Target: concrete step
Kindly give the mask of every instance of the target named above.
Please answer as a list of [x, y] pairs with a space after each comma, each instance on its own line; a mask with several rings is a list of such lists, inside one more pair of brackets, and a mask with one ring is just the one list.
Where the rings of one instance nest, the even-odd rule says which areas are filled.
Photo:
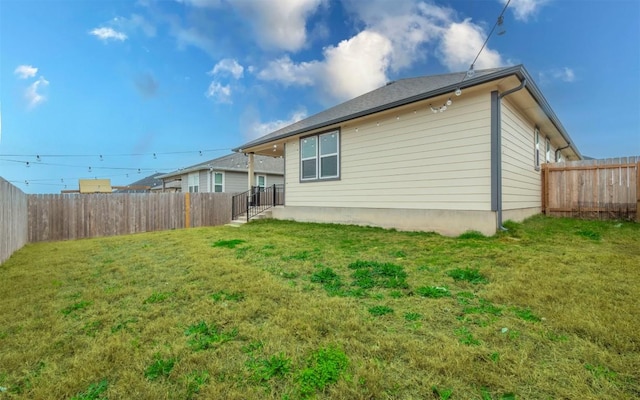
[[231, 227], [237, 228], [242, 226], [243, 225], [247, 223], [246, 218], [245, 220], [235, 219], [237, 220], [233, 220], [229, 223], [224, 225]]

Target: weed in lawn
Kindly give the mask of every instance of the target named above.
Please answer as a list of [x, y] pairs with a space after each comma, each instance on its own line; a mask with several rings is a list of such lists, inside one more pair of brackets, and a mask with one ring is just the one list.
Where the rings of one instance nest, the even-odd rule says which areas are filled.
[[236, 248], [239, 244], [245, 243], [245, 240], [239, 239], [233, 239], [229, 240], [219, 240], [215, 242], [212, 246], [215, 247], [222, 247], [232, 249]]
[[508, 339], [511, 340], [516, 340], [521, 337], [519, 336], [521, 335], [520, 331], [516, 330], [509, 330], [507, 334]]
[[463, 233], [458, 236], [458, 239], [486, 239], [486, 237], [482, 233], [478, 231], [471, 230]]
[[601, 234], [597, 232], [590, 230], [587, 229], [577, 230], [576, 234], [582, 237], [595, 241], [600, 241], [602, 238]]
[[479, 299], [478, 304], [476, 305], [470, 305], [463, 308], [463, 313], [468, 314], [488, 314], [496, 316], [500, 316], [502, 313], [502, 308], [496, 306], [489, 301], [484, 299]]
[[433, 394], [437, 396], [438, 399], [443, 400], [447, 400], [451, 397], [453, 393], [453, 389], [451, 388], [444, 388], [440, 389], [436, 386], [433, 386], [432, 389]]
[[223, 290], [212, 293], [210, 296], [211, 299], [216, 302], [227, 301], [239, 302], [245, 299], [244, 293], [240, 292], [230, 292]]
[[169, 292], [153, 292], [148, 298], [143, 301], [143, 304], [151, 304], [158, 303], [162, 302], [172, 296], [173, 296], [173, 293]]
[[331, 268], [325, 268], [321, 270], [312, 274], [311, 278], [311, 282], [327, 284], [332, 284], [341, 279], [338, 274], [334, 272]]
[[499, 362], [500, 358], [500, 354], [498, 352], [495, 352], [491, 353], [489, 357], [490, 357], [491, 361], [495, 363]]
[[394, 290], [389, 292], [389, 297], [396, 299], [398, 299], [404, 297], [404, 293], [400, 291], [396, 290]]
[[540, 322], [541, 318], [534, 314], [530, 309], [531, 308], [513, 308], [515, 315], [522, 319], [526, 321], [535, 322]]
[[296, 260], [300, 261], [304, 261], [309, 259], [311, 255], [311, 252], [307, 251], [301, 251], [287, 256], [283, 256], [280, 258], [284, 261]]
[[500, 396], [501, 397], [496, 397], [494, 398], [488, 388], [482, 388], [481, 391], [481, 399], [484, 400], [516, 400], [516, 396], [512, 393], [506, 393]]
[[99, 382], [91, 384], [84, 392], [79, 393], [71, 398], [71, 400], [99, 400], [106, 399], [106, 397], [101, 395], [108, 389], [108, 383], [107, 379], [104, 379]]
[[144, 375], [148, 380], [153, 381], [162, 378], [168, 377], [172, 370], [177, 359], [173, 358], [163, 359], [159, 354], [155, 354], [153, 363], [146, 368]]
[[424, 286], [416, 289], [416, 293], [422, 297], [433, 298], [451, 297], [451, 293], [446, 287], [434, 286]]
[[447, 272], [447, 275], [451, 277], [457, 281], [467, 281], [473, 284], [484, 283], [488, 283], [488, 279], [480, 273], [478, 269], [468, 268], [456, 268]]
[[62, 314], [67, 315], [69, 315], [75, 312], [83, 309], [91, 305], [91, 302], [87, 301], [81, 301], [76, 303], [75, 303], [61, 310]]
[[472, 300], [476, 297], [473, 293], [469, 292], [458, 292], [456, 295], [457, 300], [459, 305], [466, 305], [470, 304]]
[[285, 377], [291, 371], [291, 360], [282, 353], [267, 358], [250, 360], [247, 364], [252, 371], [252, 378], [259, 382], [264, 382], [276, 377]]
[[221, 344], [234, 339], [238, 334], [238, 330], [235, 328], [228, 332], [223, 332], [213, 325], [209, 327], [204, 321], [200, 321], [199, 323], [189, 326], [184, 335], [192, 337], [187, 342], [190, 347], [195, 351], [205, 350], [210, 348], [216, 344]]
[[457, 328], [454, 332], [458, 337], [459, 342], [466, 345], [480, 345], [480, 341], [474, 338], [471, 332], [466, 327]]
[[397, 259], [402, 259], [407, 257], [407, 255], [404, 251], [400, 250], [399, 250], [391, 253], [391, 256]]
[[382, 263], [374, 261], [364, 261], [358, 260], [348, 265], [348, 268], [356, 270], [352, 275], [354, 281], [353, 285], [359, 286], [364, 289], [374, 287], [398, 289], [405, 289], [409, 287], [406, 281], [407, 274], [404, 270], [402, 266], [390, 263]]
[[87, 336], [94, 337], [97, 332], [98, 331], [99, 331], [103, 324], [99, 321], [93, 321], [91, 322], [86, 322], [83, 327], [82, 330]]
[[420, 319], [421, 318], [421, 314], [413, 312], [409, 312], [404, 314], [404, 319], [407, 321], [416, 321]]
[[206, 371], [195, 371], [183, 377], [183, 382], [185, 383], [187, 395], [186, 396], [187, 399], [192, 399], [195, 395], [199, 393], [201, 388], [208, 383], [209, 379], [209, 373]]
[[593, 376], [598, 379], [604, 379], [608, 381], [613, 382], [616, 380], [617, 376], [616, 372], [612, 371], [605, 366], [586, 363], [584, 366], [585, 369], [592, 373]]
[[346, 370], [349, 364], [349, 361], [345, 353], [338, 349], [333, 347], [322, 348], [312, 354], [307, 361], [307, 367], [300, 371], [297, 377], [298, 386], [300, 395], [304, 398], [312, 396], [315, 392], [324, 390], [328, 385], [336, 382]]
[[247, 354], [251, 354], [256, 351], [261, 349], [264, 347], [264, 343], [261, 341], [251, 341], [249, 344], [241, 347], [242, 352], [246, 353]]
[[112, 325], [111, 332], [112, 334], [117, 332], [121, 330], [126, 330], [128, 324], [138, 322], [137, 318], [129, 318], [113, 326]]
[[285, 279], [291, 279], [289, 280], [296, 279], [299, 275], [299, 273], [295, 272], [290, 272], [282, 271], [279, 275]]
[[380, 316], [392, 313], [395, 311], [390, 307], [386, 306], [379, 305], [377, 306], [373, 306], [368, 309], [369, 313], [375, 316]]

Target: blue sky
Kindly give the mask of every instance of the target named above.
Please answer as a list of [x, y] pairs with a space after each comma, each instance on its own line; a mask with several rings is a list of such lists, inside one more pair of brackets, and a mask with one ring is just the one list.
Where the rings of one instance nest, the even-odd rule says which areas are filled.
[[[440, 1], [362, 0], [150, 0], [128, 1], [0, 0], [0, 175], [28, 193], [44, 193], [76, 188], [78, 178], [110, 178], [115, 186], [129, 183], [155, 172], [167, 172], [226, 154], [230, 149], [256, 137], [395, 80], [408, 77], [467, 70], [507, 0]], [[640, 1], [512, 0], [505, 14], [502, 35], [493, 35], [476, 63], [477, 68], [524, 64], [583, 154], [598, 158], [640, 155]]]

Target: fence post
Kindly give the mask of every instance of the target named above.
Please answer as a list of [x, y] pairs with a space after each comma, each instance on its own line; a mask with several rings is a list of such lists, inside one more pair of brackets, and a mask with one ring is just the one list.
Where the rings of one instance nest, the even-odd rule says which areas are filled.
[[186, 192], [185, 195], [185, 228], [190, 228], [190, 216], [191, 212], [190, 207], [190, 192]]
[[273, 199], [272, 206], [275, 206], [276, 204], [276, 184], [273, 184]]
[[541, 186], [542, 186], [541, 191], [542, 199], [541, 204], [542, 208], [541, 212], [548, 216], [548, 199], [549, 189], [548, 164], [542, 164], [541, 183], [542, 182]]
[[636, 222], [640, 223], [640, 162], [639, 160], [636, 164]]

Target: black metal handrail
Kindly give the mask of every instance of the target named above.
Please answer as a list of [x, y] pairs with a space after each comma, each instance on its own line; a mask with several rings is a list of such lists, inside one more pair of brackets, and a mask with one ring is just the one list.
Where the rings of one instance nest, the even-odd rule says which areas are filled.
[[243, 215], [246, 215], [247, 222], [253, 217], [274, 206], [284, 204], [284, 184], [274, 184], [270, 186], [264, 187], [253, 186], [250, 190], [233, 196], [232, 199], [232, 221]]

